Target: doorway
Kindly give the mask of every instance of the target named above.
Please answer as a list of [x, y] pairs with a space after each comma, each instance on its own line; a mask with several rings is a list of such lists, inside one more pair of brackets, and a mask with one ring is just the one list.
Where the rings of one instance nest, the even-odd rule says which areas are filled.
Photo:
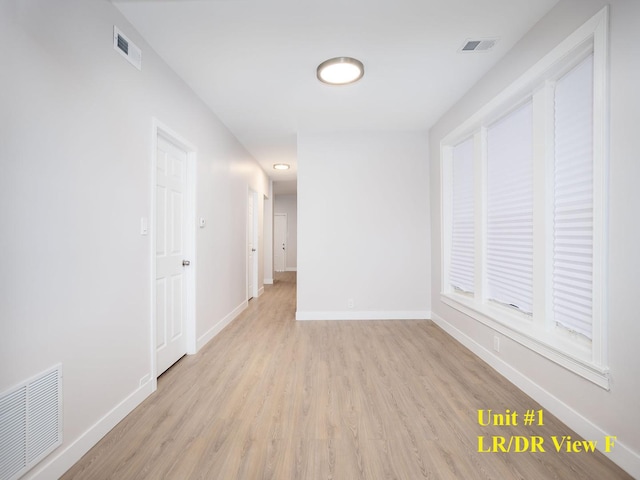
[[286, 269], [286, 255], [287, 233], [287, 214], [274, 214], [274, 271], [279, 272], [284, 272]]
[[250, 190], [248, 194], [247, 209], [247, 300], [258, 296], [258, 217], [258, 200], [257, 193]]

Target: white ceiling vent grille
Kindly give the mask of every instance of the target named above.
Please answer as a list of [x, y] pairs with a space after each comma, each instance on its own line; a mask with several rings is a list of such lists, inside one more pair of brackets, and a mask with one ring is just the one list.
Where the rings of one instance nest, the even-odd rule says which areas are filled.
[[38, 376], [26, 381], [0, 396], [0, 480], [15, 480], [34, 466], [62, 443], [62, 367], [60, 364]]
[[114, 49], [130, 62], [133, 65], [139, 70], [141, 70], [142, 53], [140, 48], [133, 43], [114, 25], [113, 38], [113, 43]]
[[478, 52], [483, 52], [490, 51], [500, 39], [496, 38], [484, 38], [482, 39], [467, 39], [464, 43], [464, 45], [460, 48], [459, 52], [463, 53]]

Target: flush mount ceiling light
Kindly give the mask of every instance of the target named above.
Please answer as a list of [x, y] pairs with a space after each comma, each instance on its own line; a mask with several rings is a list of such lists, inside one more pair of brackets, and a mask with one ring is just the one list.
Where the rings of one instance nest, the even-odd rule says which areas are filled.
[[317, 79], [324, 83], [331, 85], [344, 85], [353, 83], [361, 79], [364, 74], [364, 66], [359, 60], [349, 57], [336, 57], [322, 62], [317, 68]]
[[274, 164], [273, 167], [276, 170], [287, 170], [291, 167], [290, 166], [289, 164], [279, 163], [278, 164]]

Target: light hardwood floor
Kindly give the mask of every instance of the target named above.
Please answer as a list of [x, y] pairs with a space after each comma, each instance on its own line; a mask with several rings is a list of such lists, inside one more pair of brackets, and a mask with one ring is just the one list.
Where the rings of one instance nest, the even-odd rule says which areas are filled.
[[[295, 273], [280, 274], [262, 297], [251, 301], [248, 309], [195, 356], [185, 357], [159, 378], [158, 390], [127, 417], [66, 473], [63, 479], [223, 479], [344, 479], [616, 479], [631, 478], [601, 453], [556, 453], [550, 436], [579, 437], [545, 410], [542, 426], [484, 427], [478, 423], [478, 410], [517, 411], [519, 424], [525, 411], [541, 407], [429, 321], [295, 322]], [[484, 447], [490, 446], [492, 436], [542, 436], [545, 453], [478, 453], [478, 436], [485, 436]]]

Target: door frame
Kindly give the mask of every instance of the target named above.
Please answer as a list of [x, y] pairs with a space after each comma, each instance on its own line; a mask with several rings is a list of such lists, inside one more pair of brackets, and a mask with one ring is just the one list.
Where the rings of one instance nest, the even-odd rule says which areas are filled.
[[187, 348], [187, 354], [193, 354], [197, 352], [196, 341], [196, 316], [195, 311], [196, 289], [196, 245], [195, 238], [196, 180], [197, 148], [183, 137], [153, 116], [152, 120], [151, 165], [151, 203], [149, 223], [150, 240], [150, 282], [151, 286], [150, 305], [150, 359], [152, 388], [154, 392], [157, 388], [156, 330], [156, 226], [157, 145], [159, 136], [181, 149], [187, 154], [185, 206], [186, 211], [185, 216], [185, 253], [191, 263], [185, 274], [186, 288], [185, 328]]
[[[246, 301], [248, 302], [250, 298], [257, 298], [259, 295], [259, 282], [258, 278], [259, 270], [258, 266], [259, 266], [259, 219], [258, 208], [259, 204], [258, 199], [258, 193], [248, 187], [247, 204], [245, 211], [246, 219], [246, 257], [246, 287], [247, 297]], [[253, 223], [252, 227], [253, 237], [251, 240], [249, 237], [249, 221], [248, 214], [249, 202], [252, 202], [253, 206]], [[248, 254], [250, 239], [255, 249], [252, 265], [248, 265]], [[253, 281], [253, 286], [251, 296], [249, 296], [249, 267], [252, 271]]]

